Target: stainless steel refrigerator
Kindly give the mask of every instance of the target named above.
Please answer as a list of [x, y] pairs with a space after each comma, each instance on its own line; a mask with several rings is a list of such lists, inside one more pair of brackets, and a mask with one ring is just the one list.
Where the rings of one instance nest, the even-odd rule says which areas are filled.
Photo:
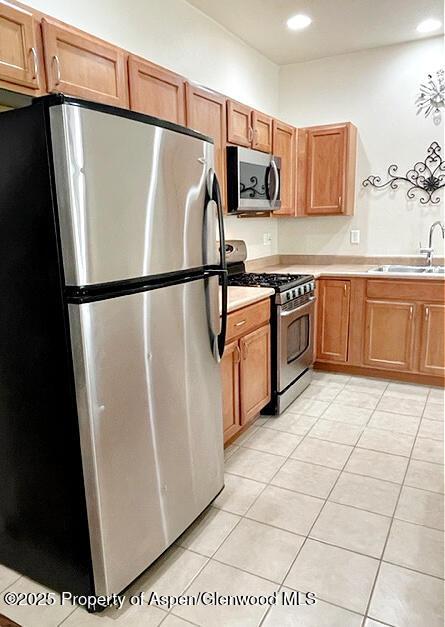
[[[0, 246], [3, 252], [0, 273], [0, 432], [3, 458], [0, 462], [0, 562], [48, 585], [78, 593], [111, 594], [123, 590], [176, 540], [223, 488], [223, 440], [219, 361], [223, 351], [227, 308], [223, 225], [218, 183], [213, 168], [213, 141], [190, 130], [140, 114], [56, 95], [34, 100], [32, 106], [0, 114]], [[220, 318], [218, 295], [222, 284], [223, 313]]]

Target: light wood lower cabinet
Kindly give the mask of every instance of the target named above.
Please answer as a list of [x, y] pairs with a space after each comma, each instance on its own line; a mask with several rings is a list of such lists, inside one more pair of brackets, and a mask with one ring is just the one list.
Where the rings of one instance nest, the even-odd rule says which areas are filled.
[[60, 92], [70, 95], [120, 107], [128, 107], [128, 91], [126, 61], [126, 55], [123, 50], [78, 30], [44, 18], [42, 22], [42, 28], [48, 92]]
[[421, 323], [421, 331], [420, 352], [419, 371], [423, 373], [440, 376], [445, 376], [445, 305], [439, 304], [423, 304], [420, 309]]
[[227, 327], [228, 331], [227, 342], [221, 364], [223, 406], [224, 442], [231, 440], [258, 415], [261, 410], [270, 400], [271, 393], [270, 350], [270, 301], [267, 299], [236, 311], [229, 314]]
[[363, 364], [370, 366], [402, 371], [411, 371], [413, 360], [414, 321], [415, 307], [414, 303], [366, 300], [365, 307], [366, 312], [365, 319]]
[[241, 426], [248, 422], [259, 413], [262, 408], [269, 402], [271, 391], [270, 362], [270, 327], [267, 325], [241, 338], [240, 343], [241, 354], [240, 371], [240, 379], [241, 385], [240, 389], [241, 405]]
[[317, 323], [317, 360], [323, 360], [341, 362], [346, 362], [348, 358], [348, 347], [350, 312], [350, 304], [351, 282], [347, 280], [328, 280], [322, 279], [318, 282]]
[[341, 369], [350, 369], [359, 374], [372, 374], [382, 376], [386, 372], [394, 378], [440, 385], [444, 383], [445, 371], [445, 284], [442, 280], [344, 278], [321, 278], [317, 282], [318, 299], [317, 332], [317, 361], [320, 367], [334, 369], [335, 364]]

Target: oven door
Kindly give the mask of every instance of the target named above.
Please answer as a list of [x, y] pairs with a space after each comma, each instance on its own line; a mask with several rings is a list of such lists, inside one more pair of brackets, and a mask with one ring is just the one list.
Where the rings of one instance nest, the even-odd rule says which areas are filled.
[[227, 159], [229, 194], [229, 211], [274, 210], [281, 208], [280, 193], [280, 177], [281, 159], [272, 155], [253, 150], [230, 146], [227, 150]]
[[309, 367], [313, 364], [313, 349], [314, 317], [315, 297], [311, 296], [309, 301], [293, 309], [287, 309], [279, 305], [277, 315], [277, 376], [278, 392], [281, 392], [296, 379]]

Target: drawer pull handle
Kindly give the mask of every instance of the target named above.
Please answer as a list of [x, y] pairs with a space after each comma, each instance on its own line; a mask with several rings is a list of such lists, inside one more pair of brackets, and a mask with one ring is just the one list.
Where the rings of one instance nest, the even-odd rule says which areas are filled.
[[235, 323], [235, 327], [239, 327], [244, 325], [246, 322], [245, 318], [244, 320], [238, 321], [240, 322]]
[[344, 297], [346, 297], [347, 293], [347, 288], [346, 284], [344, 284], [344, 288], [343, 289], [344, 293]]
[[245, 342], [243, 345], [242, 343], [243, 351], [243, 360], [246, 360], [248, 355], [248, 346]]
[[36, 50], [33, 46], [32, 48], [31, 46], [30, 51], [33, 61], [33, 74], [32, 78], [33, 80], [38, 78], [39, 67], [38, 66], [38, 59]]
[[338, 199], [338, 207], [341, 208], [342, 204], [342, 196], [340, 195]]
[[55, 82], [56, 87], [60, 84], [61, 80], [61, 76], [60, 61], [58, 56], [54, 54], [53, 59], [53, 64], [55, 64], [56, 71]]
[[241, 360], [241, 355], [240, 350], [238, 346], [236, 346], [235, 349], [235, 364], [239, 364]]
[[413, 316], [413, 306], [410, 306], [409, 313], [409, 319], [411, 320]]
[[428, 320], [429, 316], [429, 309], [428, 305], [425, 309], [425, 319]]
[[253, 139], [253, 131], [252, 127], [249, 127], [248, 132], [248, 141], [251, 143]]

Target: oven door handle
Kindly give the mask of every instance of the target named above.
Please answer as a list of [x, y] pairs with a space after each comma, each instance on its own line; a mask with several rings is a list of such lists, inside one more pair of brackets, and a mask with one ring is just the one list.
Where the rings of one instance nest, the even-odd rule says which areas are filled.
[[280, 317], [284, 318], [292, 315], [293, 314], [301, 314], [302, 310], [313, 303], [316, 299], [315, 295], [311, 297], [309, 297], [308, 301], [300, 306], [288, 311], [284, 311], [280, 313]]

